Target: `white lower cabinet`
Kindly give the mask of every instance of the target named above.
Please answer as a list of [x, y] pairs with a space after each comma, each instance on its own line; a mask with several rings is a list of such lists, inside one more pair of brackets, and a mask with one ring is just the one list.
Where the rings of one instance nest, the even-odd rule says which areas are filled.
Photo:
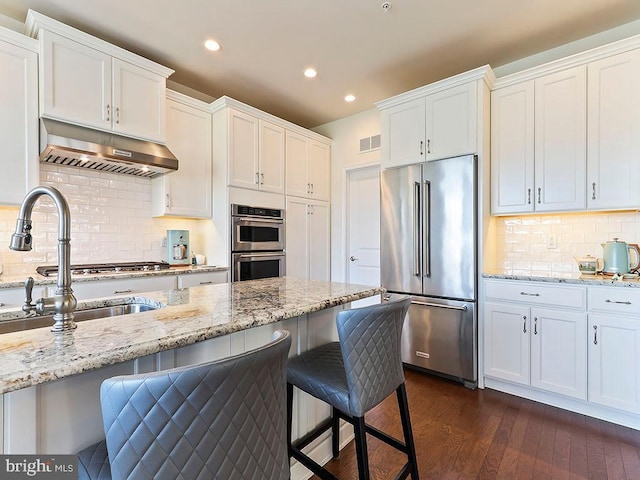
[[589, 314], [588, 341], [589, 363], [589, 402], [633, 413], [640, 414], [640, 289], [614, 287], [589, 287]]
[[134, 278], [110, 280], [81, 282], [72, 283], [72, 287], [75, 296], [79, 301], [115, 295], [134, 294], [162, 290], [176, 289], [176, 275], [161, 275], [159, 276], [149, 276], [138, 278]]
[[215, 284], [228, 283], [228, 271], [215, 271], [213, 272], [192, 273], [186, 274], [178, 275], [177, 280], [177, 288], [187, 288], [195, 286], [201, 286]]
[[587, 316], [585, 310], [586, 290], [582, 287], [566, 287], [541, 285], [530, 282], [490, 282], [486, 281], [487, 297], [492, 296], [491, 301], [485, 302], [484, 310], [485, 356], [485, 375], [491, 377], [583, 400], [587, 399], [587, 365], [586, 334]]

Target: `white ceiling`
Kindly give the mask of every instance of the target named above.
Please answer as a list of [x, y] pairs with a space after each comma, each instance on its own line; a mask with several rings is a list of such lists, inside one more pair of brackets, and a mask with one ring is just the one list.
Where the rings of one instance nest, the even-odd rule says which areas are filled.
[[[227, 95], [308, 128], [372, 108], [376, 101], [488, 63], [495, 67], [635, 20], [640, 19], [640, 0], [390, 0], [392, 7], [387, 13], [381, 8], [382, 0], [0, 0], [0, 13], [23, 22], [30, 8], [174, 69], [171, 80], [214, 97]], [[213, 36], [222, 44], [222, 50], [214, 54], [203, 49], [203, 40]], [[307, 79], [301, 74], [308, 65], [315, 67], [319, 75], [314, 79]], [[356, 94], [357, 100], [349, 105], [342, 98], [348, 93]]]

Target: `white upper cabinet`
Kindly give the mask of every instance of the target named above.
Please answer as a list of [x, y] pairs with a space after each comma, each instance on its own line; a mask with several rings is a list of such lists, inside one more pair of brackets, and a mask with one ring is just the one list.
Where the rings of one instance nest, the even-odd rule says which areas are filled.
[[330, 164], [331, 158], [330, 145], [322, 143], [301, 134], [287, 130], [286, 135], [286, 194], [289, 195], [325, 201], [330, 200]]
[[476, 135], [477, 115], [476, 111], [477, 95], [477, 82], [473, 81], [469, 83], [455, 87], [430, 95], [426, 96], [426, 149], [425, 156], [426, 160], [434, 160], [475, 153], [477, 152]]
[[382, 132], [381, 151], [383, 167], [387, 168], [418, 163], [424, 161], [424, 148], [426, 124], [425, 101], [424, 97], [382, 110], [381, 115]]
[[285, 144], [285, 128], [241, 111], [230, 108], [228, 112], [229, 138], [229, 185], [239, 187], [278, 193], [284, 193]]
[[2, 110], [0, 117], [0, 142], [5, 168], [0, 180], [0, 205], [19, 205], [29, 190], [38, 184], [38, 133], [37, 46], [33, 40], [22, 36], [14, 32], [0, 28], [0, 69], [3, 87], [0, 91], [0, 103]]
[[152, 184], [153, 197], [152, 202], [153, 216], [173, 216], [195, 218], [210, 218], [212, 209], [212, 117], [207, 104], [174, 92], [168, 92], [167, 105], [167, 146], [177, 158], [179, 163], [178, 170], [153, 179]]
[[27, 32], [40, 40], [40, 112], [42, 116], [139, 138], [165, 142], [165, 109], [166, 79], [173, 71], [169, 69], [35, 12], [29, 11], [26, 24]]
[[490, 67], [486, 66], [405, 93], [376, 103], [381, 112], [381, 144], [382, 168], [387, 168], [475, 153], [479, 152], [478, 141], [478, 92], [483, 82], [490, 82], [493, 77]]
[[491, 148], [492, 155], [491, 178], [491, 209], [493, 215], [502, 214], [580, 210], [585, 208], [586, 148], [586, 66], [579, 66], [498, 89], [492, 91]]
[[588, 67], [588, 113], [587, 182], [587, 208], [594, 209], [637, 208], [640, 204], [640, 122], [640, 50], [635, 50], [590, 63]]
[[535, 79], [535, 211], [557, 211], [580, 210], [585, 208], [586, 146], [586, 66], [581, 66]]
[[491, 196], [491, 209], [493, 214], [532, 212], [534, 208], [533, 198], [534, 182], [534, 85], [533, 80], [493, 91], [491, 95], [491, 179], [492, 183]]

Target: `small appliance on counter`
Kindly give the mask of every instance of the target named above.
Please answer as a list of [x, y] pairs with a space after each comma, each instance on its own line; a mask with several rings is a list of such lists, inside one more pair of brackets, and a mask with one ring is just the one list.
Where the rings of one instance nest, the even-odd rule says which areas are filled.
[[166, 243], [167, 247], [167, 262], [171, 265], [188, 265], [191, 263], [191, 259], [189, 243], [189, 230], [167, 230], [167, 239]]
[[[603, 273], [611, 275], [618, 274], [625, 275], [638, 269], [640, 265], [640, 251], [635, 243], [630, 245], [623, 241], [620, 241], [617, 237], [610, 241], [602, 244], [603, 250]], [[634, 255], [635, 259], [631, 260]]]

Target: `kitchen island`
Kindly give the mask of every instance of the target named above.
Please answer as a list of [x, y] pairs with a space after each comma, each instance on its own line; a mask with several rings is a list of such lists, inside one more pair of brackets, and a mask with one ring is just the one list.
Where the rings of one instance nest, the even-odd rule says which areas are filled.
[[[133, 296], [121, 295], [79, 303], [79, 309], [126, 303], [143, 303], [160, 308], [146, 312], [80, 322], [73, 332], [55, 335], [47, 327], [0, 335], [0, 385], [3, 407], [4, 453], [73, 453], [103, 437], [99, 400], [99, 386], [103, 379], [116, 375], [147, 372], [207, 361], [240, 353], [268, 342], [276, 329], [287, 329], [293, 336], [292, 355], [336, 338], [334, 315], [354, 301], [381, 293], [382, 288], [283, 277], [148, 293]], [[294, 428], [300, 436], [328, 414], [328, 410], [298, 395], [298, 410]]]

